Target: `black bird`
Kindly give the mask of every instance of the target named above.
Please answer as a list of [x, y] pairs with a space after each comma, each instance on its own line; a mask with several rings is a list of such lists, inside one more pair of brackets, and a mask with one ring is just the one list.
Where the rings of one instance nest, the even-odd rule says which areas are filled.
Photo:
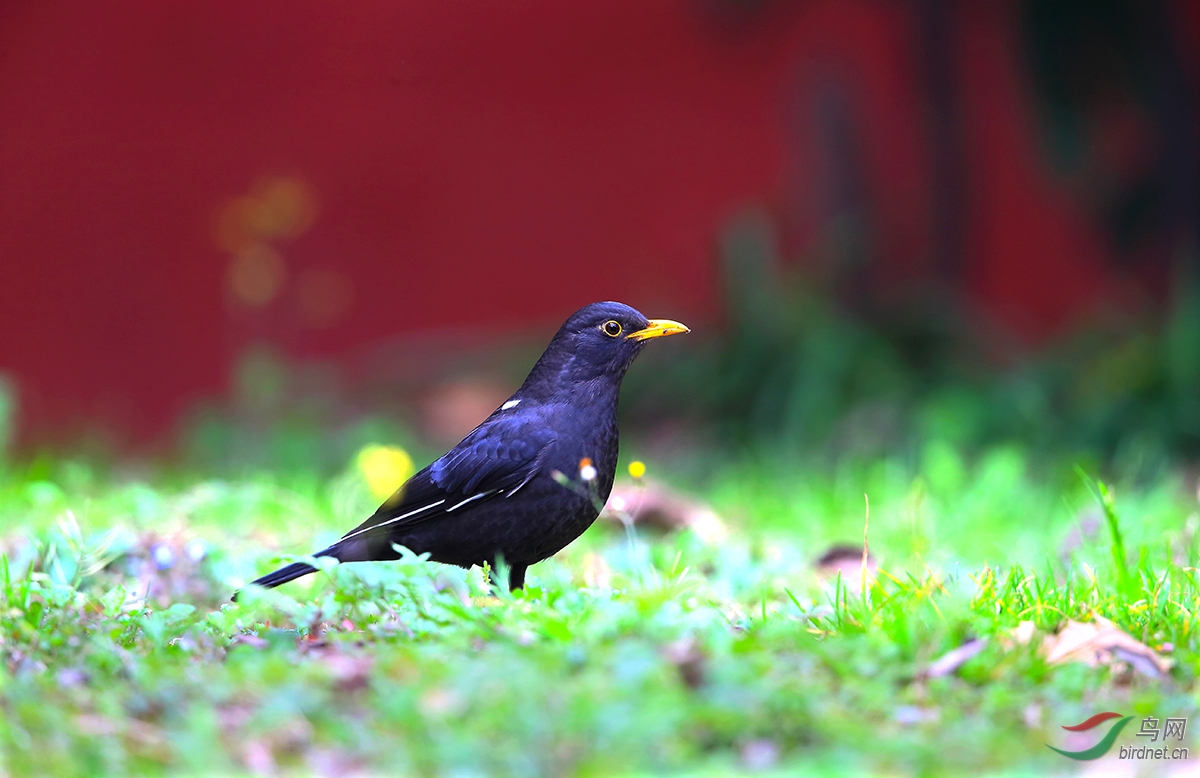
[[[617, 401], [622, 378], [648, 339], [690, 331], [682, 324], [668, 320], [648, 320], [634, 308], [613, 301], [591, 304], [574, 313], [558, 331], [519, 389], [450, 451], [413, 476], [368, 519], [336, 543], [314, 555], [346, 562], [399, 559], [395, 544], [429, 556], [432, 560], [464, 567], [489, 563], [494, 571], [500, 559], [509, 566], [509, 588], [522, 588], [527, 567], [551, 556], [582, 534], [595, 520], [612, 487], [618, 454]], [[315, 571], [310, 564], [294, 563], [252, 582], [256, 585], [271, 588]]]

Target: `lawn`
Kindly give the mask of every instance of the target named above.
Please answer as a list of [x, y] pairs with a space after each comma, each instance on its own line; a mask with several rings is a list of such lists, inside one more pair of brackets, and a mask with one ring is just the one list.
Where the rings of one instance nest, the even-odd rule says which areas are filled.
[[[260, 774], [377, 775], [721, 775], [735, 772], [892, 775], [1071, 774], [1088, 767], [1047, 748], [1085, 749], [1100, 736], [1061, 730], [1104, 710], [1135, 717], [1116, 743], [1146, 745], [1136, 734], [1143, 718], [1193, 717], [1198, 669], [1195, 484], [1169, 472], [1134, 478], [1030, 460], [1020, 449], [994, 448], [968, 458], [936, 442], [917, 455], [814, 467], [790, 456], [728, 452], [708, 471], [647, 457], [648, 475], [624, 481], [631, 498], [666, 484], [716, 511], [726, 531], [664, 530], [603, 520], [556, 558], [531, 568], [526, 590], [510, 593], [490, 588], [486, 575], [407, 558], [398, 563], [334, 566], [275, 591], [249, 591], [237, 605], [227, 601], [237, 586], [338, 536], [373, 506], [369, 483], [352, 463], [335, 475], [270, 470], [219, 479], [187, 471], [120, 470], [50, 457], [0, 470], [0, 775]], [[1068, 630], [1101, 623], [1112, 621], [1128, 641], [1089, 662], [1057, 658]], [[1148, 775], [1183, 769], [1182, 762], [1125, 762]], [[849, 547], [838, 569], [816, 562], [835, 543]], [[865, 530], [872, 562], [860, 561]]]

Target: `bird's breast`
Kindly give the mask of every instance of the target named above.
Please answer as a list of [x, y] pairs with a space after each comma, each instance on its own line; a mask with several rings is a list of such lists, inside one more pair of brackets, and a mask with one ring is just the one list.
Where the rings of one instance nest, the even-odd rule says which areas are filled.
[[605, 484], [605, 497], [611, 485], [616, 466], [619, 444], [618, 429], [614, 411], [598, 413], [579, 412], [573, 408], [574, 412], [561, 415], [562, 426], [556, 430], [555, 443], [547, 459], [552, 468], [575, 480], [589, 474], [588, 465], [596, 471], [594, 478], [601, 484]]

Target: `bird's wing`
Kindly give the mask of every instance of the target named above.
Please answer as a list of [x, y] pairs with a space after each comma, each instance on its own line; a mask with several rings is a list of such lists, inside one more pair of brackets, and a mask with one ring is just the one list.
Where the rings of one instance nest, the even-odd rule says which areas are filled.
[[503, 417], [490, 420], [473, 430], [463, 441], [429, 466], [430, 476], [434, 484], [447, 492], [469, 496], [486, 491], [517, 488], [534, 475], [539, 457], [554, 439], [554, 434], [543, 425], [540, 415], [528, 414], [521, 417]]
[[391, 532], [395, 528], [424, 522], [504, 493], [513, 494], [538, 473], [539, 458], [554, 440], [554, 434], [543, 425], [537, 416], [491, 419], [475, 429], [455, 447], [416, 475], [397, 492], [400, 497], [388, 501], [361, 525], [345, 535], [343, 541], [358, 537], [372, 537]]

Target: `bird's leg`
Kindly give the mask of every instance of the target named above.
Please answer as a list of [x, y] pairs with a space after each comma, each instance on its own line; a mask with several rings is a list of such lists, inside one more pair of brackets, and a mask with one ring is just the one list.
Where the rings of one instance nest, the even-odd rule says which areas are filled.
[[501, 577], [503, 568], [507, 566], [508, 572], [508, 588], [511, 591], [523, 588], [527, 565], [503, 565], [503, 558], [500, 557], [501, 566], [498, 567], [494, 561], [488, 565], [490, 582], [493, 587], [501, 587], [504, 583]]
[[527, 567], [522, 565], [516, 565], [509, 568], [509, 589], [512, 591], [523, 588], [524, 584], [525, 575]]

